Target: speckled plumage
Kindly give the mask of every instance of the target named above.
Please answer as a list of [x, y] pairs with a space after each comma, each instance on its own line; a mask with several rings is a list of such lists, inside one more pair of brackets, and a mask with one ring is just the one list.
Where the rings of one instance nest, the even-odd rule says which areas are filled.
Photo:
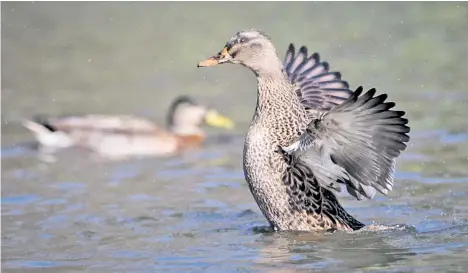
[[[355, 219], [343, 209], [332, 190], [340, 190], [340, 184], [347, 185], [349, 193], [359, 199], [364, 196], [371, 199], [369, 187], [373, 187], [386, 194], [384, 187], [391, 187], [391, 183], [383, 184], [376, 180], [374, 176], [363, 176], [370, 181], [357, 181], [352, 175], [358, 176], [364, 168], [357, 168], [357, 172], [352, 170], [353, 164], [360, 163], [346, 161], [347, 155], [328, 153], [327, 146], [334, 147], [335, 135], [333, 125], [314, 135], [314, 124], [329, 125], [334, 122], [342, 126], [356, 124], [360, 126], [368, 124], [377, 131], [361, 138], [374, 146], [365, 146], [359, 138], [360, 131], [355, 132], [351, 129], [350, 133], [358, 142], [353, 139], [342, 145], [349, 150], [360, 145], [367, 149], [382, 149], [383, 155], [378, 159], [384, 159], [381, 165], [383, 174], [378, 171], [378, 178], [385, 175], [393, 179], [394, 159], [403, 148], [397, 145], [408, 140], [404, 134], [410, 129], [404, 126], [406, 119], [395, 119], [395, 126], [384, 132], [390, 137], [395, 137], [395, 141], [372, 142], [372, 136], [383, 136], [377, 130], [388, 129], [385, 124], [390, 109], [395, 104], [383, 103], [384, 99], [372, 98], [373, 93], [356, 103], [367, 104], [362, 107], [352, 107], [356, 100], [346, 81], [341, 80], [341, 73], [329, 71], [329, 64], [321, 61], [317, 53], [308, 56], [305, 46], [296, 53], [294, 47], [290, 45], [283, 64], [278, 57], [270, 39], [260, 32], [253, 30], [239, 32], [229, 40], [225, 49], [201, 65], [208, 66], [215, 62], [241, 64], [251, 69], [257, 77], [257, 103], [254, 115], [245, 140], [243, 161], [245, 178], [256, 202], [274, 230], [298, 230], [305, 231], [331, 229], [346, 230], [356, 230], [362, 228], [364, 224]], [[334, 114], [333, 110], [346, 101], [350, 106], [342, 112]], [[359, 124], [359, 118], [366, 110], [370, 117]], [[321, 123], [322, 118], [330, 112], [332, 117]], [[296, 147], [308, 149], [306, 156]], [[333, 162], [335, 158], [340, 159], [344, 166]], [[398, 131], [394, 136], [392, 129]], [[358, 156], [366, 156], [358, 152]], [[374, 119], [373, 112], [378, 117]]]
[[[277, 230], [299, 230], [303, 231], [331, 229], [357, 229], [365, 226], [346, 213], [333, 194], [319, 185], [310, 169], [303, 165], [298, 168], [292, 168], [286, 162], [282, 154], [278, 152], [278, 146], [284, 147], [292, 143], [305, 129], [310, 121], [306, 108], [300, 103], [300, 98], [295, 91], [297, 87], [289, 82], [287, 73], [283, 72], [274, 78], [268, 77], [258, 77], [258, 100], [254, 116], [246, 137], [244, 148], [244, 171], [246, 180], [257, 203], [272, 227]], [[297, 205], [307, 192], [299, 188], [305, 185], [309, 185], [311, 196], [306, 196], [310, 201], [309, 206]], [[291, 176], [295, 178], [290, 183], [287, 178]], [[302, 171], [302, 175], [294, 176], [298, 171]], [[317, 201], [312, 201], [313, 197]]]

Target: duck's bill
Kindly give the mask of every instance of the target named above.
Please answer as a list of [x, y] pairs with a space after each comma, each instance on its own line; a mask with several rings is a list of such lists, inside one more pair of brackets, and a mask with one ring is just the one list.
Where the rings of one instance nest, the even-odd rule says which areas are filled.
[[206, 67], [213, 66], [231, 61], [233, 59], [232, 58], [228, 52], [227, 48], [225, 46], [222, 51], [216, 55], [198, 63], [197, 67]]
[[216, 111], [214, 110], [210, 110], [205, 116], [205, 123], [213, 127], [217, 127], [226, 129], [230, 129], [234, 128], [234, 122], [230, 119], [220, 114]]

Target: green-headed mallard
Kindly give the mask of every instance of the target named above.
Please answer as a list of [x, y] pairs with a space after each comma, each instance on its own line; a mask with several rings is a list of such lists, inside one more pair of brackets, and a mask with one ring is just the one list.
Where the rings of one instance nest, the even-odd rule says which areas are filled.
[[375, 88], [362, 95], [362, 86], [353, 93], [349, 88], [348, 83], [341, 79], [340, 73], [330, 71], [328, 63], [321, 61], [317, 53], [308, 56], [307, 47], [301, 47], [297, 53], [292, 43], [287, 52], [284, 63], [280, 60], [269, 37], [256, 30], [240, 31], [229, 40], [224, 48], [216, 55], [199, 63], [198, 67], [211, 66], [224, 63], [241, 64], [253, 71], [257, 78], [257, 103], [254, 115], [245, 140], [243, 165], [246, 180], [254, 197], [262, 212], [275, 230], [300, 230], [304, 231], [334, 229], [341, 230], [357, 230], [366, 226], [348, 213], [340, 204], [333, 191], [340, 191], [342, 185], [346, 186], [348, 192], [357, 199], [372, 198], [377, 190], [385, 195], [392, 189], [396, 157], [406, 148], [405, 142], [409, 142], [407, 119], [403, 118], [404, 112], [391, 110], [394, 102], [385, 102], [387, 95], [375, 96]]
[[24, 121], [23, 125], [33, 132], [40, 145], [50, 149], [63, 148], [73, 146], [88, 148], [104, 157], [115, 159], [131, 156], [162, 156], [180, 153], [190, 148], [200, 146], [205, 138], [201, 125], [205, 123], [211, 126], [229, 129], [233, 127], [234, 123], [214, 110], [198, 104], [192, 99], [186, 96], [181, 96], [176, 99], [169, 108], [167, 123], [167, 128], [160, 127], [146, 119], [128, 115], [113, 116], [109, 115], [93, 115], [71, 116], [52, 118], [37, 118], [33, 121]]

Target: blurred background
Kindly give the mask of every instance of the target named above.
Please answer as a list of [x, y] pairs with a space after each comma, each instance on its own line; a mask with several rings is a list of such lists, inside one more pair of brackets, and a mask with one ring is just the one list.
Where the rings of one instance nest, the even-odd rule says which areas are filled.
[[[141, 272], [149, 270], [182, 271], [193, 268], [203, 271], [229, 270], [294, 272], [309, 269], [326, 272], [364, 270], [375, 272], [444, 272], [466, 270], [468, 202], [466, 196], [468, 186], [468, 4], [461, 2], [314, 2], [157, 2], [21, 2], [1, 2], [1, 51], [2, 191], [2, 268], [12, 271], [46, 267], [50, 270], [77, 272], [93, 266], [113, 272]], [[304, 45], [330, 63], [331, 70], [340, 71], [353, 89], [361, 85], [388, 94], [398, 110], [406, 110], [412, 130], [409, 148], [398, 160], [397, 180], [392, 195], [358, 203], [342, 196], [344, 205], [361, 221], [391, 224], [402, 223], [416, 228], [393, 234], [327, 235], [325, 239], [257, 232], [256, 228], [267, 224], [252, 198], [243, 178], [242, 163], [243, 136], [253, 115], [256, 99], [256, 82], [254, 74], [241, 66], [229, 65], [206, 69], [196, 69], [197, 62], [218, 52], [233, 34], [248, 27], [263, 30], [271, 37], [282, 59], [290, 42], [299, 47]], [[38, 161], [33, 152], [22, 148], [21, 143], [32, 140], [32, 135], [18, 124], [19, 120], [37, 114], [132, 114], [149, 117], [162, 125], [170, 102], [180, 94], [189, 94], [235, 120], [237, 124], [232, 143], [214, 145], [181, 158], [142, 160], [111, 164], [97, 164], [69, 155], [52, 165]]]

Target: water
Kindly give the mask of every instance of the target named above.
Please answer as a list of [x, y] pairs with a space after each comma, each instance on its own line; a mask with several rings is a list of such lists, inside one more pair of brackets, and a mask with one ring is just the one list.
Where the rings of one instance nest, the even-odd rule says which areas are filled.
[[[316, 3], [292, 4], [218, 3], [208, 9], [208, 3], [37, 3], [2, 3], [2, 271], [11, 272], [383, 272], [466, 272], [468, 241], [468, 160], [467, 79], [467, 36], [459, 34], [468, 26], [465, 3], [353, 3]], [[286, 232], [270, 232], [244, 181], [242, 166], [243, 137], [252, 114], [255, 101], [255, 80], [250, 73], [234, 66], [195, 70], [197, 61], [218, 51], [233, 32], [246, 27], [256, 27], [266, 30], [278, 45], [278, 52], [284, 52], [288, 42], [293, 41], [318, 51], [354, 85], [360, 83], [388, 93], [399, 109], [407, 111], [412, 129], [410, 145], [398, 160], [395, 187], [388, 197], [379, 195], [373, 200], [358, 202], [345, 195], [340, 196], [344, 207], [360, 221], [401, 227], [394, 230], [323, 234]], [[209, 131], [210, 137], [203, 148], [178, 157], [137, 159], [113, 162], [104, 161], [87, 152], [73, 149], [59, 152], [55, 163], [40, 161], [31, 142], [32, 136], [18, 125], [20, 119], [39, 112], [49, 114], [68, 112], [131, 113], [150, 116], [162, 123], [168, 101], [180, 93], [189, 93], [218, 108], [239, 122], [235, 133]], [[277, 23], [280, 16], [289, 19], [289, 23]], [[246, 18], [239, 22], [240, 12], [247, 12]]]

